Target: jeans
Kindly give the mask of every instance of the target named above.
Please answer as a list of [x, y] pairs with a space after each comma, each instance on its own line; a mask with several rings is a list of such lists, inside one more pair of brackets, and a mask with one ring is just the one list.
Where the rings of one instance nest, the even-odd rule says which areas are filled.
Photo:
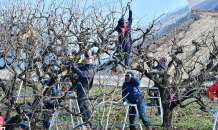
[[[129, 62], [130, 56], [129, 54], [126, 54], [124, 55], [125, 59], [124, 58], [123, 63], [127, 66], [129, 66]], [[114, 62], [116, 68], [117, 64], [118, 65], [117, 61]], [[117, 57], [119, 59], [121, 59], [118, 54]]]
[[[82, 113], [82, 116], [86, 118], [83, 118], [83, 122], [85, 122], [87, 118], [88, 120], [90, 117], [90, 112], [88, 107], [86, 103], [86, 100], [78, 100], [78, 104], [80, 109], [80, 113]], [[82, 90], [77, 90], [77, 94], [78, 98], [86, 98], [87, 96], [86, 97], [87, 94]]]
[[[143, 98], [142, 100], [141, 100], [136, 103], [137, 105], [138, 112], [139, 114], [139, 118], [142, 120], [143, 124], [147, 126], [147, 125], [151, 125], [150, 121], [148, 120], [146, 115], [145, 112], [145, 102]], [[136, 116], [132, 115], [129, 115], [129, 123], [131, 124], [135, 124]], [[130, 107], [129, 112], [129, 114], [136, 114], [136, 112], [135, 107]], [[134, 129], [135, 127], [136, 126], [130, 125], [130, 130]]]

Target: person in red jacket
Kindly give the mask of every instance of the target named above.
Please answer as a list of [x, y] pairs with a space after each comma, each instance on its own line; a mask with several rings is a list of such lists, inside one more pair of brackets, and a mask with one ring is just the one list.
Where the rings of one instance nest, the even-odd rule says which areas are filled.
[[[213, 101], [217, 101], [218, 94], [218, 78], [217, 80], [214, 84], [209, 87], [208, 92], [206, 92], [207, 96]], [[216, 92], [216, 95], [217, 97], [214, 97], [213, 92]]]

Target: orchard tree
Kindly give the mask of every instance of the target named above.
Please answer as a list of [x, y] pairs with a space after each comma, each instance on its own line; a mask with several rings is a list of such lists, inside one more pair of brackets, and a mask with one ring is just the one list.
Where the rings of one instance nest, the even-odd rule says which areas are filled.
[[[206, 35], [204, 40], [200, 43], [194, 41], [188, 46], [178, 45], [178, 38], [174, 38], [171, 42], [159, 42], [159, 40], [152, 41], [152, 39], [158, 39], [157, 36], [158, 29], [153, 29], [158, 19], [155, 19], [148, 28], [140, 28], [132, 27], [132, 40], [133, 44], [131, 48], [130, 55], [131, 63], [138, 63], [137, 67], [134, 65], [126, 66], [122, 63], [125, 53], [118, 49], [118, 34], [113, 32], [119, 18], [125, 14], [126, 6], [121, 5], [109, 6], [105, 6], [105, 8], [98, 8], [97, 4], [102, 5], [106, 3], [95, 3], [91, 6], [87, 6], [86, 1], [83, 2], [74, 0], [70, 3], [52, 1], [50, 2], [39, 1], [34, 3], [16, 2], [5, 5], [1, 12], [0, 44], [0, 57], [4, 64], [0, 67], [1, 73], [6, 72], [10, 73], [10, 78], [6, 79], [3, 77], [0, 78], [0, 85], [4, 93], [0, 103], [7, 108], [7, 112], [5, 116], [6, 124], [11, 124], [6, 126], [8, 130], [13, 129], [17, 123], [24, 119], [30, 122], [32, 128], [36, 128], [37, 123], [42, 122], [41, 115], [46, 112], [50, 112], [49, 117], [61, 108], [77, 117], [82, 117], [81, 113], [71, 110], [67, 104], [70, 99], [77, 99], [77, 96], [70, 96], [65, 92], [60, 92], [65, 86], [58, 87], [58, 92], [51, 97], [49, 93], [54, 85], [58, 86], [58, 83], [64, 81], [71, 82], [71, 86], [75, 86], [75, 81], [77, 77], [71, 70], [70, 60], [80, 63], [85, 54], [92, 54], [98, 61], [96, 64], [97, 71], [103, 70], [107, 65], [103, 64], [104, 57], [110, 57], [108, 64], [112, 64], [116, 60], [124, 68], [141, 72], [141, 76], [146, 75], [158, 85], [162, 101], [164, 122], [163, 123], [163, 128], [168, 129], [172, 129], [173, 109], [178, 106], [183, 107], [195, 102], [202, 106], [204, 111], [209, 111], [207, 102], [204, 102], [202, 97], [205, 92], [205, 88], [201, 87], [206, 80], [209, 80], [216, 75], [217, 67], [216, 57], [217, 55], [217, 46], [215, 33]], [[151, 66], [154, 58], [150, 54], [155, 53], [153, 49], [163, 45], [167, 46], [169, 49], [168, 59], [171, 61], [168, 63], [169, 71], [163, 71], [153, 70]], [[100, 102], [94, 105], [90, 105], [91, 115], [89, 122], [93, 119], [98, 107], [104, 106], [106, 103], [110, 103], [119, 96], [114, 93], [117, 86], [109, 93], [104, 93], [104, 86], [100, 83], [97, 87], [103, 90], [95, 97], [88, 98], [85, 100], [99, 100]], [[26, 93], [30, 90], [34, 92], [30, 95], [26, 94], [19, 97], [19, 101], [17, 95], [16, 88], [22, 80]], [[52, 99], [56, 102], [49, 104], [56, 109], [52, 110], [45, 109], [46, 103]], [[206, 49], [210, 51], [201, 59], [199, 52]], [[184, 48], [192, 46], [194, 50], [185, 52]], [[184, 101], [190, 98], [194, 100], [187, 104], [183, 104]], [[170, 94], [173, 94], [173, 100], [169, 108], [170, 98]], [[44, 85], [43, 81], [49, 78], [49, 84]], [[108, 113], [106, 127], [108, 127], [108, 122], [110, 115]], [[97, 128], [104, 127], [106, 125], [101, 123]], [[33, 98], [33, 101], [29, 101], [28, 98]], [[208, 43], [208, 37], [212, 38]], [[16, 110], [17, 115], [13, 116]], [[160, 78], [156, 78], [158, 73]], [[105, 98], [106, 94], [109, 98]], [[161, 54], [154, 56], [161, 56]]]
[[[6, 72], [11, 76], [8, 78], [0, 77], [1, 84], [0, 85], [4, 93], [0, 101], [7, 111], [5, 115], [6, 125], [6, 130], [14, 129], [16, 124], [23, 120], [28, 120], [32, 129], [36, 128], [37, 124], [47, 119], [41, 119], [41, 115], [46, 113], [49, 117], [63, 107], [65, 112], [70, 112], [73, 116], [82, 117], [81, 113], [71, 110], [67, 104], [70, 99], [78, 99], [74, 96], [70, 96], [65, 92], [61, 92], [62, 88], [58, 83], [64, 81], [71, 82], [71, 86], [75, 85], [76, 77], [71, 70], [70, 60], [84, 64], [79, 61], [88, 53], [94, 55], [97, 60], [96, 67], [98, 71], [103, 70], [105, 66], [102, 63], [103, 56], [111, 57], [109, 63], [112, 58], [116, 59], [123, 67], [127, 67], [122, 62], [124, 54], [122, 51], [119, 52], [120, 60], [116, 57], [114, 52], [117, 51], [118, 45], [117, 39], [118, 35], [110, 32], [116, 27], [118, 19], [123, 14], [122, 11], [125, 11], [126, 7], [108, 6], [107, 9], [98, 8], [97, 4], [105, 4], [103, 3], [98, 3], [91, 6], [87, 6], [85, 1], [83, 2], [74, 0], [70, 3], [65, 3], [53, 1], [49, 4], [43, 1], [39, 1], [32, 3], [16, 2], [5, 4], [0, 17], [1, 21], [1, 35], [0, 40], [1, 44], [0, 49], [0, 57], [3, 64], [1, 67], [1, 74]], [[98, 100], [102, 101], [95, 106], [91, 105], [91, 117], [87, 123], [96, 117], [93, 116], [101, 102], [106, 102], [105, 95], [109, 96], [109, 101], [111, 101], [118, 96], [113, 94], [116, 87], [111, 92], [105, 93], [103, 89], [97, 96], [86, 99], [87, 100]], [[18, 96], [16, 88], [20, 86], [20, 82], [23, 82], [25, 94]], [[145, 33], [141, 34], [135, 39], [133, 39], [133, 43], [138, 41], [152, 30], [152, 26]], [[53, 85], [59, 86], [55, 95], [50, 95]], [[57, 109], [51, 110], [46, 109], [47, 104]], [[45, 79], [50, 81], [46, 86], [44, 83]], [[141, 29], [133, 29], [132, 33], [136, 32]], [[49, 103], [47, 102], [54, 99], [54, 103]], [[103, 88], [102, 84], [96, 87]], [[35, 99], [32, 102], [29, 98]], [[118, 12], [117, 8], [122, 8]], [[31, 90], [32, 94], [27, 94]], [[100, 125], [104, 127], [106, 125], [102, 124]], [[14, 112], [18, 113], [14, 116]], [[107, 125], [108, 121], [109, 117], [107, 117]]]

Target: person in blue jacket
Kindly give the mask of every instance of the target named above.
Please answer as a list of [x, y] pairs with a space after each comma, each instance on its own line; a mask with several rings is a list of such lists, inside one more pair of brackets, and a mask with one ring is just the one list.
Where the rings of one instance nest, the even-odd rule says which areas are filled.
[[[78, 100], [78, 104], [80, 108], [80, 112], [82, 113], [83, 118], [83, 122], [87, 121], [90, 117], [90, 112], [85, 100], [82, 100], [88, 98], [88, 96], [87, 95], [93, 84], [94, 77], [95, 71], [93, 63], [94, 61], [94, 57], [92, 56], [87, 55], [85, 61], [85, 65], [77, 68], [74, 61], [71, 61], [72, 69], [72, 71], [78, 75], [78, 78], [76, 82], [76, 87]], [[91, 123], [90, 124], [91, 126]]]
[[[146, 126], [147, 130], [151, 130], [150, 124], [151, 124], [147, 117], [145, 113], [145, 102], [143, 97], [141, 93], [140, 86], [140, 81], [136, 78], [134, 77], [134, 73], [132, 72], [127, 72], [125, 76], [125, 81], [122, 86], [122, 90], [123, 104], [126, 105], [128, 100], [129, 103], [133, 104], [137, 104], [137, 108], [139, 113], [139, 116], [145, 126]], [[136, 114], [135, 108], [133, 107], [131, 107], [129, 111], [129, 123], [131, 124], [135, 124], [136, 117], [135, 116], [130, 114]], [[130, 125], [130, 130], [134, 130], [135, 128], [135, 126], [134, 125]]]
[[115, 29], [118, 33], [119, 37], [118, 38], [118, 46], [119, 50], [117, 50], [123, 52], [128, 53], [124, 55], [125, 57], [125, 62], [124, 60], [125, 65], [129, 66], [129, 55], [132, 43], [131, 34], [132, 17], [132, 11], [130, 6], [128, 4], [129, 10], [129, 15], [128, 22], [125, 22], [125, 19], [123, 17], [119, 19], [117, 27]]

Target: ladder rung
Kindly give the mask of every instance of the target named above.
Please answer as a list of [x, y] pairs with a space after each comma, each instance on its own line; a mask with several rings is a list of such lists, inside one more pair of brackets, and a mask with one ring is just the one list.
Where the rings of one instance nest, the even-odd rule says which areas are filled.
[[157, 105], [152, 106], [144, 105], [147, 107], [161, 107], [159, 106], [155, 106]]
[[159, 97], [154, 97], [149, 96], [149, 97], [146, 98], [161, 98]]
[[161, 116], [161, 114], [159, 115], [152, 114], [150, 115], [151, 114], [146, 114], [146, 116]]
[[130, 114], [128, 115], [133, 115], [137, 116], [137, 114]]
[[26, 100], [36, 100], [34, 99], [26, 98]]
[[159, 88], [157, 87], [152, 87], [147, 89], [151, 90], [159, 90]]
[[72, 114], [69, 112], [61, 112], [58, 114]]
[[67, 83], [71, 84], [71, 82], [58, 82], [58, 84], [62, 84]]
[[127, 125], [141, 125], [139, 124], [124, 124]]

